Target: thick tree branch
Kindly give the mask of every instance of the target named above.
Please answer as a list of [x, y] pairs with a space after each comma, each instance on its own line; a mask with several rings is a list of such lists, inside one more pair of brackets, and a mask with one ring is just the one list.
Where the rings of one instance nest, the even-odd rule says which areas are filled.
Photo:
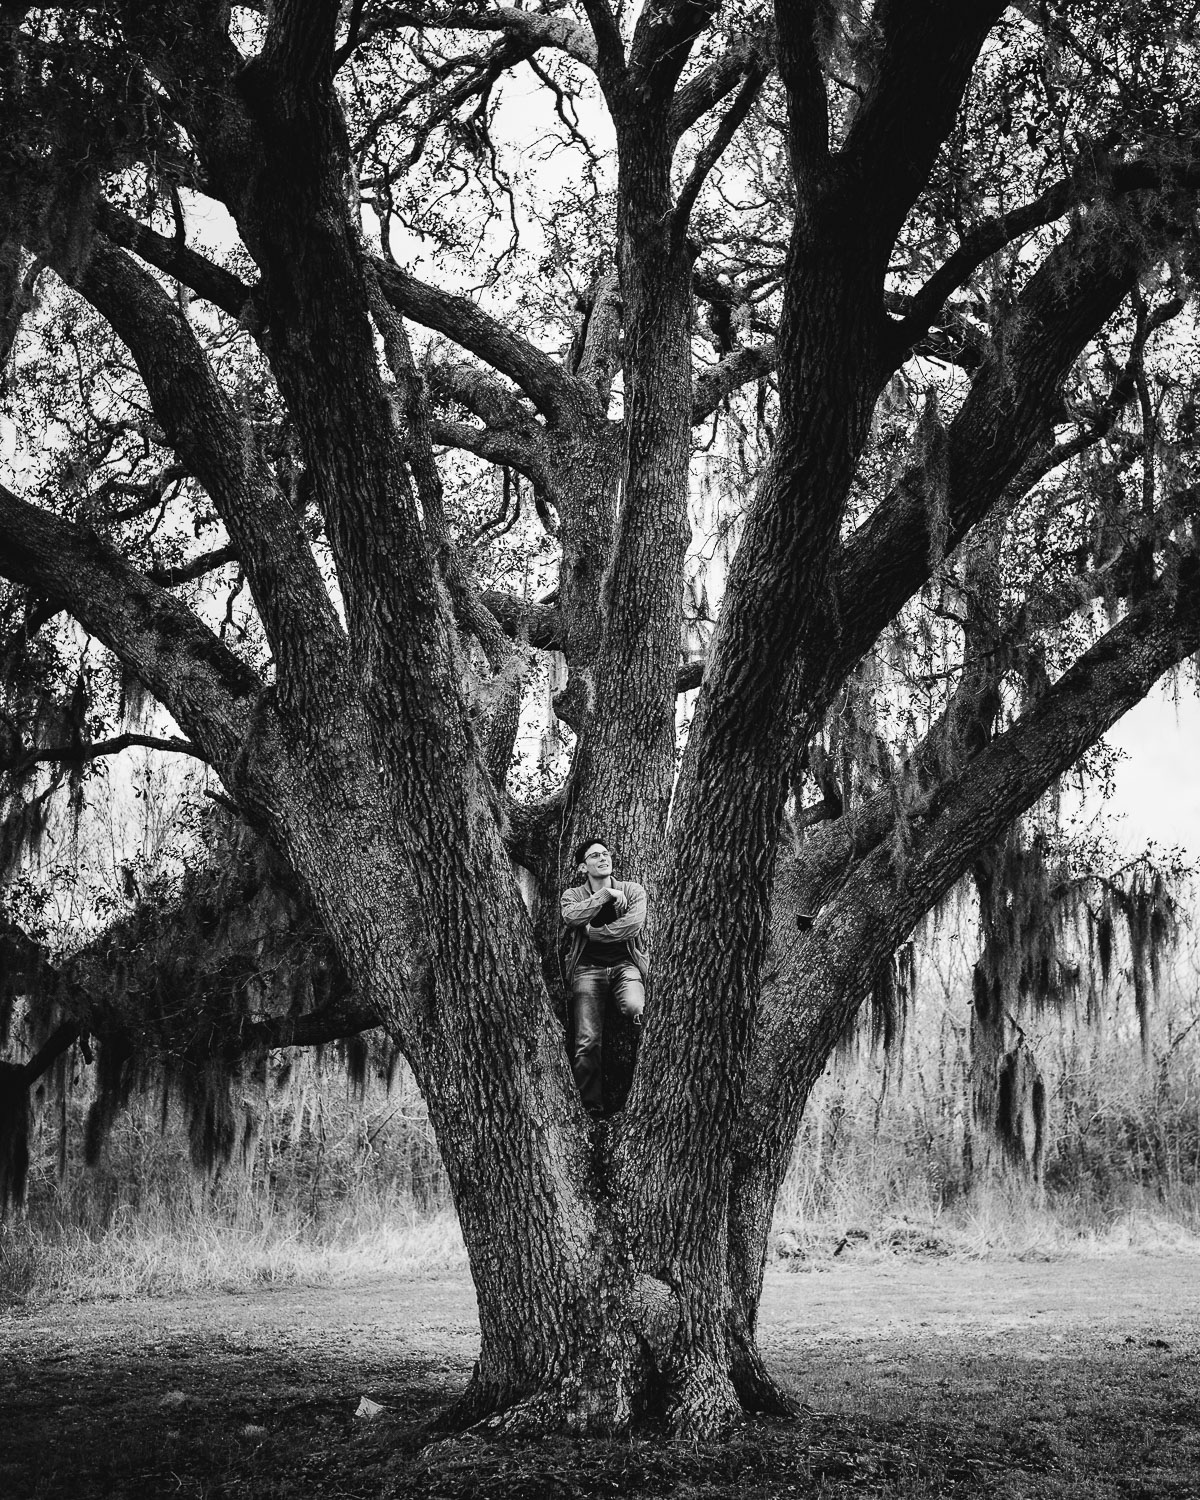
[[677, 197], [672, 216], [672, 233], [679, 241], [685, 236], [693, 208], [705, 181], [731, 142], [737, 130], [744, 121], [760, 91], [768, 72], [768, 64], [756, 59], [750, 66], [737, 96], [720, 121], [711, 138], [698, 153], [692, 168]]
[[[127, 998], [117, 999], [129, 976], [114, 977], [112, 966], [129, 964], [130, 921], [123, 919], [62, 965], [53, 964], [47, 952], [0, 913], [0, 958], [10, 973], [22, 975], [26, 988], [37, 993], [65, 1018], [21, 1070], [24, 1087], [32, 1087], [68, 1047], [91, 1034], [102, 1042], [118, 1040], [144, 1065], [157, 1055], [178, 1063], [195, 1033], [203, 1033], [206, 1056], [229, 1061], [279, 1048], [316, 1047], [379, 1027], [385, 1018], [361, 1002], [344, 979], [324, 932], [259, 924], [247, 933], [244, 948], [232, 963], [226, 951], [223, 969], [214, 974], [200, 960], [192, 1015], [185, 1004], [175, 1016], [140, 1016]], [[330, 991], [318, 1006], [303, 1012], [246, 1016], [241, 995], [242, 975], [253, 972], [256, 958], [267, 975], [271, 968], [271, 946], [280, 942], [294, 951], [303, 947], [310, 965], [322, 971]], [[152, 932], [152, 940], [133, 961], [152, 967], [169, 943], [172, 920], [185, 930], [174, 935], [181, 947], [194, 940], [182, 910], [160, 918], [167, 930]], [[228, 924], [231, 907], [245, 903], [245, 888], [239, 885], [225, 896], [220, 914]], [[144, 992], [154, 994], [153, 975]]]
[[552, 606], [526, 602], [513, 595], [497, 590], [483, 590], [481, 599], [509, 636], [526, 638], [530, 645], [539, 649], [552, 650], [561, 649], [561, 630], [557, 608]]
[[46, 263], [42, 257], [35, 257], [22, 274], [20, 265], [21, 255], [19, 246], [14, 243], [0, 243], [0, 390], [3, 390], [3, 372], [16, 341], [22, 320], [33, 306], [37, 280]]
[[1166, 165], [1160, 160], [1142, 160], [1114, 165], [1094, 156], [1087, 157], [1076, 172], [1052, 185], [1028, 203], [977, 225], [913, 297], [904, 316], [893, 329], [899, 360], [924, 337], [946, 301], [985, 261], [1009, 243], [1100, 197], [1114, 197], [1140, 191], [1193, 188], [1198, 185], [1197, 168], [1192, 162]]
[[237, 1029], [236, 1042], [239, 1051], [247, 1053], [293, 1047], [318, 1047], [374, 1030], [384, 1024], [384, 1017], [369, 1007], [354, 1004], [352, 996], [336, 999], [318, 1009], [298, 1015], [279, 1015], [243, 1024]]
[[624, 45], [616, 18], [608, 0], [582, 0], [583, 8], [588, 18], [595, 42], [595, 71], [605, 94], [611, 97], [626, 82], [626, 61]]
[[48, 1012], [65, 1017], [24, 1064], [19, 1065], [15, 1081], [24, 1090], [32, 1088], [54, 1063], [86, 1031], [77, 1018], [86, 992], [57, 965], [53, 963], [46, 948], [29, 937], [7, 914], [0, 904], [0, 980], [10, 992], [37, 992], [50, 1001]]
[[[871, 982], [879, 957], [894, 950], [920, 916], [955, 884], [968, 868], [977, 850], [1002, 832], [1125, 713], [1143, 699], [1156, 681], [1200, 646], [1200, 571], [1194, 556], [1188, 559], [1176, 588], [1161, 583], [1089, 649], [1024, 714], [933, 795], [927, 813], [914, 823], [910, 858], [899, 862], [883, 847], [866, 859], [815, 924], [802, 956], [806, 972], [830, 972], [829, 993], [841, 992], [851, 1013]], [[874, 936], [863, 953], [844, 941], [847, 919]], [[855, 982], [839, 987], [836, 970], [856, 970]], [[834, 1040], [848, 1019], [843, 1013]]]
[[773, 58], [774, 34], [765, 32], [740, 37], [719, 57], [701, 69], [677, 88], [671, 103], [668, 126], [671, 137], [677, 140], [739, 86], [751, 69], [760, 66], [770, 67]]
[[58, 1026], [46, 1041], [22, 1067], [20, 1080], [28, 1090], [48, 1071], [55, 1061], [81, 1037], [81, 1028], [73, 1022], [64, 1022]]
[[277, 0], [268, 11], [270, 22], [258, 60], [259, 65], [270, 72], [279, 87], [288, 95], [299, 95], [314, 85], [328, 85], [332, 80], [336, 22], [340, 8], [339, 0]]
[[[529, 871], [551, 882], [557, 878], [556, 833], [561, 828], [564, 800], [561, 792], [543, 801], [530, 804], [511, 804], [509, 808], [509, 824], [505, 845], [510, 857]], [[557, 913], [557, 899], [554, 904]]]
[[567, 359], [567, 369], [594, 391], [602, 412], [607, 412], [614, 378], [620, 365], [623, 308], [619, 275], [613, 267], [598, 278], [588, 302], [584, 324], [577, 332]]
[[776, 0], [776, 50], [780, 76], [787, 93], [789, 118], [789, 145], [792, 174], [806, 217], [828, 177], [830, 167], [828, 99], [815, 38], [815, 26], [818, 7], [814, 0], [792, 5]]
[[[84, 524], [107, 527], [118, 525], [161, 508], [171, 487], [176, 486], [189, 475], [180, 463], [167, 463], [152, 479], [141, 481], [125, 480], [109, 476], [89, 495], [81, 506], [79, 518]], [[129, 503], [109, 510], [105, 504], [112, 496], [132, 497]], [[166, 446], [165, 436], [159, 431], [156, 436], [160, 446]]]
[[138, 573], [99, 537], [23, 501], [0, 484], [0, 574], [50, 597], [69, 601], [70, 612], [140, 678], [212, 764], [227, 774], [238, 762], [249, 735], [253, 709], [265, 686], [259, 677], [216, 638], [185, 605]]
[[[1143, 581], [1138, 569], [1145, 556], [1143, 539], [1136, 535], [1114, 556], [1099, 561], [1099, 566], [1036, 594], [1026, 593], [1015, 607], [999, 610], [982, 630], [977, 623], [964, 643], [964, 668], [947, 705], [905, 764], [899, 794], [910, 816], [919, 802], [928, 803], [931, 789], [982, 748], [990, 736], [989, 726], [999, 707], [998, 684], [1033, 631], [1053, 630], [1101, 599], [1135, 599]], [[779, 884], [795, 891], [801, 908], [811, 914], [820, 908], [866, 856], [893, 833], [896, 820], [897, 790], [888, 785], [807, 837], [793, 860], [780, 867]], [[1200, 511], [1200, 486], [1190, 486], [1166, 496], [1157, 520], [1162, 528]], [[1027, 464], [1005, 495], [1000, 507], [1011, 509], [1045, 474], [1041, 464]], [[962, 585], [970, 598], [980, 586], [968, 576]], [[991, 529], [998, 519], [994, 513], [986, 525]]]
[[881, 40], [875, 77], [845, 142], [841, 158], [847, 189], [856, 201], [870, 206], [863, 224], [864, 237], [876, 258], [885, 257], [926, 179], [937, 153], [953, 126], [960, 102], [986, 36], [1005, 9], [1004, 0], [886, 0], [874, 10], [873, 23]]
[[[999, 619], [998, 560], [1005, 530], [1001, 509], [1011, 511], [1025, 491], [1019, 483], [1010, 487], [997, 511], [964, 546], [958, 587], [962, 595], [963, 660], [957, 681], [944, 708], [901, 768], [894, 771], [890, 781], [852, 807], [839, 795], [833, 819], [803, 839], [793, 859], [780, 861], [775, 890], [784, 897], [778, 912], [773, 911], [775, 946], [784, 952], [794, 943], [786, 925], [791, 914], [802, 914], [806, 926], [867, 855], [897, 831], [897, 819], [910, 819], [928, 810], [933, 789], [944, 783], [991, 740], [1000, 706], [999, 684], [1019, 642], [1027, 638], [1026, 628]], [[810, 752], [810, 769], [818, 770], [818, 762]]]
[[324, 653], [339, 653], [344, 638], [297, 511], [282, 495], [265, 465], [258, 458], [241, 419], [224, 392], [194, 334], [162, 286], [126, 254], [98, 238], [77, 288], [110, 323], [132, 353], [167, 439], [183, 463], [208, 492], [224, 522], [239, 561], [245, 569], [263, 625], [285, 680]]
[[462, 361], [441, 360], [426, 366], [430, 394], [465, 406], [485, 423], [482, 429], [444, 418], [431, 417], [431, 430], [435, 442], [475, 453], [493, 463], [514, 468], [523, 473], [560, 510], [562, 503], [555, 476], [555, 462], [548, 431], [515, 394], [493, 376]]
[[431, 391], [438, 399], [450, 399], [465, 407], [491, 428], [506, 428], [518, 431], [532, 443], [544, 430], [519, 393], [515, 392], [493, 372], [462, 359], [446, 357], [428, 359], [423, 370]]
[[138, 747], [164, 752], [186, 754], [206, 761], [207, 757], [193, 741], [174, 736], [165, 737], [133, 732], [126, 732], [105, 740], [53, 746], [39, 746], [25, 753], [8, 765], [0, 761], [0, 770], [12, 772], [20, 776], [35, 764], [45, 762], [81, 763], [121, 753], [126, 749]]
[[698, 426], [710, 417], [727, 397], [741, 387], [774, 372], [777, 365], [778, 353], [776, 344], [772, 341], [758, 346], [738, 348], [715, 366], [701, 373], [695, 378], [692, 414], [692, 425]]
[[[307, 674], [280, 672], [280, 716], [306, 766], [302, 782], [337, 801], [351, 777], [357, 785], [344, 827], [358, 826], [358, 850], [345, 852], [358, 875], [388, 885], [387, 944], [409, 943], [417, 900], [408, 863], [407, 885], [400, 882], [398, 849], [417, 864], [433, 857], [418, 841], [429, 836], [428, 803], [482, 794], [477, 740], [467, 709], [448, 602], [406, 469], [404, 440], [379, 362], [369, 307], [376, 278], [395, 281], [395, 272], [365, 254], [357, 209], [346, 196], [351, 173], [345, 120], [322, 61], [315, 61], [302, 87], [276, 87], [279, 66], [245, 64], [221, 118], [189, 114], [189, 128], [262, 272], [255, 302], [268, 334], [260, 342], [290, 421], [336, 567], [346, 626], [341, 650], [332, 661], [311, 626], [298, 628], [293, 650], [308, 652]], [[322, 824], [317, 842], [332, 854], [333, 829], [318, 798], [302, 811]], [[322, 9], [314, 49], [332, 46]], [[228, 527], [249, 574], [251, 564], [241, 537]], [[384, 860], [367, 853], [377, 840], [393, 852]], [[301, 15], [290, 7], [284, 31]], [[289, 679], [302, 684], [303, 694], [289, 692]]]
[[528, 477], [538, 496], [540, 509], [548, 502], [561, 512], [564, 502], [556, 480], [554, 459], [546, 428], [529, 411], [519, 398], [495, 377], [465, 362], [444, 360], [426, 366], [429, 389], [434, 396], [449, 399], [469, 408], [486, 424], [482, 427], [430, 415], [430, 435], [435, 443], [473, 453], [496, 466], [508, 467]]
[[[1167, 205], [1152, 201], [1129, 206], [1117, 225], [1109, 215], [1081, 223], [1050, 253], [1025, 288], [947, 434], [947, 506], [945, 548], [950, 551], [995, 502], [1035, 450], [1063, 378], [1090, 337], [1114, 313], [1144, 267], [1155, 262], [1189, 218], [1187, 201]], [[930, 573], [930, 527], [923, 468], [911, 470], [877, 511], [845, 544], [835, 574], [834, 594], [842, 603], [840, 638], [825, 667], [827, 685], [839, 681]]]
[[422, 282], [394, 266], [375, 261], [373, 268], [386, 299], [404, 316], [445, 335], [514, 381], [546, 416], [555, 423], [569, 424], [580, 400], [580, 387], [548, 356], [464, 297], [451, 295]]
[[534, 467], [528, 447], [509, 428], [498, 429], [431, 415], [430, 424], [431, 439], [438, 447], [455, 449], [472, 453], [494, 465], [512, 468], [529, 476]]
[[556, 510], [561, 510], [563, 501], [555, 483], [552, 467], [545, 452], [533, 449], [510, 429], [485, 428], [432, 416], [430, 423], [431, 441], [440, 446], [472, 453], [495, 466], [508, 468], [524, 476]]
[[231, 545], [224, 545], [210, 550], [182, 565], [167, 567], [156, 563], [150, 568], [149, 576], [154, 583], [164, 587], [174, 587], [187, 582], [192, 582], [233, 562], [240, 561], [238, 550]]
[[594, 72], [598, 70], [598, 48], [588, 29], [568, 16], [552, 11], [526, 10], [509, 6], [498, 6], [484, 10], [459, 7], [438, 10], [431, 6], [387, 5], [379, 8], [367, 23], [361, 26], [353, 43], [349, 38], [336, 55], [338, 67], [354, 48], [382, 34], [403, 28], [412, 28], [421, 32], [434, 30], [503, 33], [519, 41], [531, 52], [546, 48], [561, 51]]
[[486, 607], [452, 540], [445, 513], [442, 482], [434, 454], [427, 389], [416, 368], [403, 320], [383, 295], [376, 279], [370, 278], [368, 284], [372, 315], [381, 334], [404, 420], [405, 458], [416, 485], [425, 525], [460, 627], [478, 640], [493, 674], [491, 711], [487, 719], [485, 759], [497, 792], [503, 794], [518, 726], [523, 677], [517, 653], [495, 617]]
[[[647, 0], [637, 21], [629, 49], [628, 70], [628, 90], [637, 105], [657, 107], [669, 101], [697, 40], [710, 25], [720, 0]], [[604, 6], [607, 10], [607, 0], [584, 0], [590, 8]]]
[[137, 254], [140, 258], [181, 282], [200, 297], [218, 307], [234, 319], [241, 318], [253, 290], [233, 274], [199, 254], [177, 238], [165, 236], [145, 226], [131, 216], [103, 201], [97, 209], [97, 228], [114, 244]]

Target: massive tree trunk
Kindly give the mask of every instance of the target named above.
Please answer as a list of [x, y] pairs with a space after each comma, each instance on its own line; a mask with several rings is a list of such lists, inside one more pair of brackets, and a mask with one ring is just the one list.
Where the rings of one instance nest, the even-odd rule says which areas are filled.
[[[481, 1360], [457, 1417], [619, 1432], [652, 1405], [690, 1435], [717, 1432], [745, 1406], [785, 1409], [754, 1344], [771, 1213], [812, 1083], [890, 953], [974, 857], [1168, 667], [1196, 648], [1200, 626], [1194, 561], [1178, 548], [1165, 577], [1001, 738], [965, 734], [954, 763], [930, 758], [899, 854], [889, 838], [898, 806], [886, 795], [779, 867], [781, 819], [800, 753], [851, 669], [951, 548], [995, 505], [1052, 424], [1065, 371], [1142, 273], [1190, 221], [1191, 203], [1147, 193], [1126, 215], [1081, 215], [1015, 297], [949, 431], [895, 483], [853, 538], [840, 535], [877, 395], [956, 282], [921, 296], [899, 324], [883, 311], [883, 285], [896, 238], [945, 140], [999, 3], [879, 5], [877, 55], [843, 144], [834, 152], [813, 7], [779, 7], [777, 33], [795, 214], [781, 297], [778, 442], [750, 505], [670, 814], [692, 415], [690, 207], [762, 80], [762, 62], [721, 56], [676, 85], [715, 4], [647, 4], [628, 48], [604, 0], [589, 0], [590, 41], [556, 30], [598, 75], [618, 137], [618, 246], [625, 408], [619, 433], [606, 412], [617, 346], [616, 285], [602, 276], [584, 348], [567, 371], [527, 341], [366, 253], [354, 203], [345, 123], [334, 87], [336, 0], [280, 0], [265, 20], [260, 53], [244, 59], [211, 7], [189, 7], [189, 26], [163, 30], [147, 12], [126, 23], [261, 273], [253, 289], [228, 274], [203, 282], [256, 341], [293, 428], [338, 579], [336, 609], [296, 510], [169, 293], [114, 240], [122, 216], [100, 211], [87, 255], [53, 241], [53, 194], [39, 178], [0, 223], [70, 280], [129, 347], [166, 442], [209, 495], [248, 581], [271, 653], [270, 676], [253, 672], [184, 606], [92, 532], [0, 491], [5, 574], [70, 609], [164, 703], [246, 816], [268, 831], [311, 900], [359, 1003], [389, 1027], [423, 1090], [454, 1194], [479, 1299]], [[505, 842], [520, 818], [503, 797], [503, 756], [485, 744], [467, 699], [460, 628], [486, 636], [429, 483], [433, 427], [407, 397], [397, 413], [375, 349], [377, 328], [399, 384], [416, 391], [389, 308], [452, 331], [520, 390], [448, 370], [444, 377], [491, 428], [461, 437], [555, 492], [565, 539], [556, 612], [573, 680], [558, 707], [579, 734], [571, 780], [526, 840], [543, 889], [536, 925], [523, 905]], [[621, 1118], [591, 1127], [577, 1097], [547, 983], [557, 893], [576, 833], [610, 840], [655, 902], [656, 975], [634, 1088]], [[678, 137], [745, 80], [678, 192], [671, 179]], [[195, 271], [177, 246], [148, 231], [126, 237], [160, 269]], [[489, 24], [539, 26], [541, 13], [486, 11]], [[975, 714], [996, 684], [974, 684]]]
[[[893, 238], [953, 118], [954, 106], [995, 10], [981, 5], [936, 36], [924, 35], [925, 17], [905, 39], [904, 71], [877, 78], [836, 165], [829, 150], [829, 121], [811, 16], [779, 19], [779, 68], [788, 93], [791, 164], [797, 203], [785, 274], [779, 337], [779, 426], [772, 458], [752, 503], [728, 583], [677, 790], [660, 920], [659, 975], [645, 1058], [636, 1077], [619, 1163], [643, 1254], [651, 1268], [680, 1282], [685, 1315], [678, 1354], [687, 1419], [702, 1426], [735, 1406], [726, 1344], [728, 1221], [733, 1145], [742, 1111], [755, 1029], [759, 976], [767, 945], [777, 841], [791, 769], [829, 700], [822, 671], [841, 633], [831, 588], [836, 537], [877, 394], [893, 367], [877, 296]], [[910, 116], [912, 82], [932, 67], [954, 81], [916, 124]], [[898, 151], [865, 176], [858, 170], [861, 142], [896, 131]], [[862, 197], [874, 188], [880, 195], [870, 230], [864, 233]], [[672, 1038], [671, 1050], [653, 1045], [657, 1033]]]
[[733, 1140], [742, 1108], [760, 972], [766, 947], [778, 833], [794, 762], [817, 721], [792, 693], [797, 661], [822, 657], [833, 630], [827, 590], [832, 543], [883, 372], [875, 325], [863, 315], [862, 285], [875, 269], [854, 256], [848, 217], [837, 203], [796, 220], [781, 327], [780, 422], [775, 451], [754, 499], [730, 574], [676, 793], [666, 877], [661, 891], [657, 986], [648, 1037], [660, 1029], [674, 1038], [672, 1049], [651, 1048], [636, 1077], [620, 1165], [644, 1257], [656, 1274], [671, 1273], [683, 1282], [684, 1326], [680, 1354], [685, 1406], [699, 1425], [736, 1405], [726, 1351], [728, 1206]]

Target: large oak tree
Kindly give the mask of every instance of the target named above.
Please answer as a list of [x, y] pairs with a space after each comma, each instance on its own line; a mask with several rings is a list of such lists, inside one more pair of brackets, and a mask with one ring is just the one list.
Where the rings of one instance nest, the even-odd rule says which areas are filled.
[[[753, 1341], [771, 1210], [812, 1081], [910, 929], [1154, 681], [1200, 647], [1189, 325], [1197, 183], [1195, 20], [1174, 5], [1047, 3], [650, 0], [633, 15], [602, 0], [532, 7], [284, 0], [262, 7], [182, 0], [156, 6], [96, 3], [6, 7], [0, 26], [0, 315], [13, 398], [56, 358], [35, 294], [45, 274], [93, 321], [79, 360], [97, 453], [0, 486], [0, 570], [25, 600], [21, 648], [64, 610], [159, 702], [281, 865], [343, 999], [304, 1025], [266, 1026], [243, 1045], [300, 1042], [382, 1020], [419, 1080], [451, 1182], [478, 1293], [482, 1346], [461, 1416], [614, 1431], [661, 1405], [681, 1432], [715, 1431], [742, 1407], [782, 1407]], [[640, 1056], [623, 1109], [593, 1128], [576, 1099], [555, 1002], [555, 910], [576, 835], [600, 831], [652, 893], [654, 980]], [[462, 264], [471, 205], [516, 200], [495, 151], [506, 87], [527, 68], [580, 165], [577, 319], [546, 309], [565, 281], [506, 293], [492, 227], [475, 238], [485, 292], [414, 275], [406, 235], [439, 224]], [[494, 587], [458, 520], [450, 452], [520, 475], [557, 550], [557, 591], [540, 605]], [[693, 436], [714, 421], [728, 452], [750, 453], [737, 541], [702, 664], [684, 660]], [[515, 802], [504, 785], [530, 649], [560, 651], [569, 673], [554, 707], [575, 734], [569, 776], [541, 802]], [[891, 658], [924, 592], [927, 670], [900, 754], [846, 728], [868, 671]], [[246, 583], [255, 629], [243, 642], [209, 623], [193, 588], [219, 570]], [[168, 512], [199, 517], [222, 534], [164, 562], [154, 537]], [[5, 743], [9, 772], [92, 751], [78, 726], [71, 746]], [[225, 249], [202, 254], [187, 227], [207, 202], [229, 217]], [[565, 208], [545, 217], [549, 265], [570, 237]], [[677, 699], [700, 684], [678, 765]], [[55, 1004], [102, 1023], [61, 974]], [[22, 1088], [71, 1032], [69, 1023], [14, 1079]], [[438, 336], [419, 364], [409, 337], [414, 324]], [[515, 867], [533, 875], [530, 913]]]

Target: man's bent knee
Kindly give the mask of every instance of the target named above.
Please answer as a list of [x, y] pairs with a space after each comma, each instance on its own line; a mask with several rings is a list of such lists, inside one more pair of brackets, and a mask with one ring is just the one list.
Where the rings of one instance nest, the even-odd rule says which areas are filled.
[[623, 965], [615, 976], [612, 988], [614, 1000], [620, 1010], [628, 1019], [639, 1019], [644, 1011], [645, 997], [644, 985], [640, 970], [633, 963]]

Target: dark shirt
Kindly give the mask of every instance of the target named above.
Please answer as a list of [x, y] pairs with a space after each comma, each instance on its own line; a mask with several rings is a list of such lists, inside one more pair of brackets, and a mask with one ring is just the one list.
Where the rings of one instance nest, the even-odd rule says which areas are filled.
[[[626, 945], [619, 942], [610, 942], [588, 937], [578, 959], [579, 967], [611, 967], [626, 960], [628, 956]], [[617, 914], [614, 901], [610, 898], [590, 920], [589, 925], [599, 927], [616, 920]]]

